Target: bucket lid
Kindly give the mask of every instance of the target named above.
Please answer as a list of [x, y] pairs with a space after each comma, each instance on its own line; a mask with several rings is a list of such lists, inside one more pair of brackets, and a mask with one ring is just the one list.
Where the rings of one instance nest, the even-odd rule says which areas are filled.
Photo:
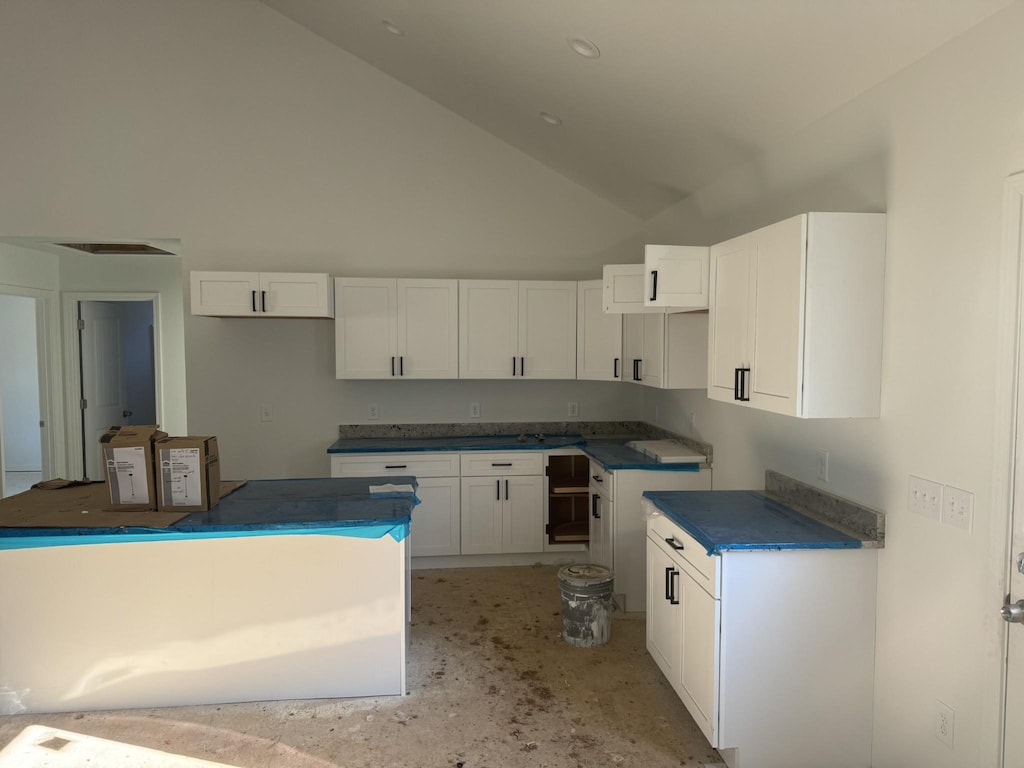
[[614, 575], [612, 571], [606, 567], [594, 564], [576, 564], [562, 567], [558, 573], [559, 581], [577, 586], [586, 586], [613, 581]]

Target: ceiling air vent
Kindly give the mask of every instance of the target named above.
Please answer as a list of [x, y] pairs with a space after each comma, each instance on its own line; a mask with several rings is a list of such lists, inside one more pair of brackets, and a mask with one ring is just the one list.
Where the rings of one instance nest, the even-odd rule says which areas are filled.
[[143, 243], [55, 243], [61, 246], [92, 254], [150, 255], [176, 255], [171, 252]]

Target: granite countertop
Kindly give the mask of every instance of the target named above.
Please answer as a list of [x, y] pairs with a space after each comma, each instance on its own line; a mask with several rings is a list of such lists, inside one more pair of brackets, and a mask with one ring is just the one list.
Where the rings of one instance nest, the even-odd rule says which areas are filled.
[[808, 516], [758, 491], [647, 491], [642, 496], [694, 537], [712, 555], [730, 551], [813, 549], [855, 549], [865, 546], [861, 539], [847, 534]]
[[706, 461], [659, 463], [647, 455], [625, 445], [631, 438], [624, 437], [608, 438], [584, 437], [578, 434], [544, 435], [542, 439], [530, 433], [520, 440], [520, 435], [479, 435], [432, 437], [340, 438], [327, 449], [328, 454], [366, 453], [443, 452], [534, 450], [547, 450], [570, 447], [578, 448], [603, 466], [605, 470], [698, 471], [701, 466], [708, 466]]

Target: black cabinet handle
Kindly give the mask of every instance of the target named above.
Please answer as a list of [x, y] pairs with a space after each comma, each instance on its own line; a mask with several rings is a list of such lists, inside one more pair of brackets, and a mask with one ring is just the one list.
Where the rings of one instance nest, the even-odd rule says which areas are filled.
[[740, 400], [740, 368], [734, 368], [734, 400]]
[[509, 480], [505, 479], [505, 500], [508, 501], [509, 499]]
[[640, 367], [643, 359], [633, 359], [633, 381], [641, 381]]
[[520, 357], [520, 376], [525, 376], [525, 359], [524, 357]]
[[399, 376], [404, 376], [404, 356], [398, 356], [399, 366]]
[[592, 497], [592, 517], [596, 519], [600, 519], [600, 514], [598, 509], [599, 501], [599, 496], [595, 494]]
[[492, 462], [491, 465], [493, 467], [510, 467], [513, 465], [512, 462], [504, 462], [500, 463], [496, 462]]
[[258, 311], [257, 307], [256, 298], [256, 293], [257, 293], [254, 289], [251, 293], [252, 310], [254, 313]]
[[407, 465], [402, 464], [404, 465], [385, 465], [385, 469], [406, 469]]
[[594, 475], [592, 476], [595, 481], [602, 482], [602, 477], [599, 475]]
[[677, 542], [673, 537], [668, 537], [670, 538], [665, 538], [665, 542], [673, 549], [677, 551], [683, 551], [685, 546]]
[[673, 567], [669, 566], [665, 568], [664, 599], [671, 601], [672, 600], [671, 587], [671, 578]]
[[751, 368], [739, 368], [739, 396], [737, 399], [741, 401], [749, 401], [748, 387], [747, 380], [747, 376], [750, 372]]
[[267, 311], [266, 306], [266, 290], [260, 291], [261, 295], [261, 309], [264, 313]]
[[391, 356], [391, 375], [395, 377], [395, 356]]
[[619, 378], [619, 365], [620, 359], [616, 356], [613, 363], [613, 378]]
[[652, 294], [649, 300], [654, 302], [657, 298], [658, 271], [659, 270], [651, 270], [652, 280]]
[[672, 569], [669, 575], [670, 597], [669, 602], [674, 605], [678, 605], [680, 602], [676, 594], [674, 577], [679, 575], [679, 571], [673, 568]]
[[496, 481], [496, 500], [501, 500], [501, 488], [500, 490], [501, 483], [500, 479]]
[[513, 365], [512, 363], [512, 373], [514, 377], [517, 375], [516, 370], [516, 359], [514, 355], [512, 358]]

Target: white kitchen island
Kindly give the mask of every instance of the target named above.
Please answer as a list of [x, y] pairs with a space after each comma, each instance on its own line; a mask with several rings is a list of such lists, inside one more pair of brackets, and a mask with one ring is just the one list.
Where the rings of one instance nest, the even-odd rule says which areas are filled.
[[407, 538], [415, 494], [402, 492], [371, 499], [369, 485], [416, 482], [410, 477], [252, 481], [208, 512], [196, 513], [167, 528], [67, 529], [0, 528], [0, 714], [149, 707], [264, 700], [404, 694], [409, 600]]

